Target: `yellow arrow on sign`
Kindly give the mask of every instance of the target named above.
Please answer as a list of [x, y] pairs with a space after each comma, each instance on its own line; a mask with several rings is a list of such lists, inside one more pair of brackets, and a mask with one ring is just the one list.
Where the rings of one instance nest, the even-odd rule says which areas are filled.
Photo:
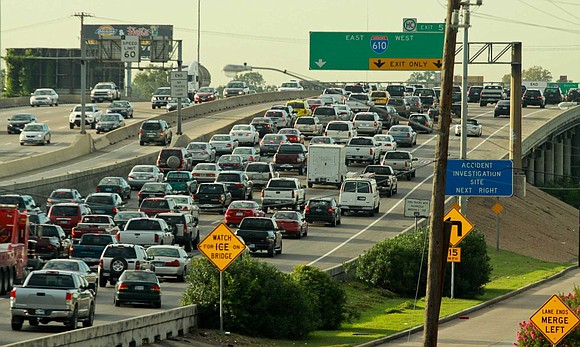
[[369, 58], [369, 70], [395, 70], [418, 71], [441, 70], [443, 65], [442, 59], [414, 58]]
[[454, 247], [472, 231], [474, 227], [472, 223], [460, 212], [452, 207], [447, 213], [444, 217], [444, 221], [450, 221], [453, 225], [451, 231], [450, 244]]

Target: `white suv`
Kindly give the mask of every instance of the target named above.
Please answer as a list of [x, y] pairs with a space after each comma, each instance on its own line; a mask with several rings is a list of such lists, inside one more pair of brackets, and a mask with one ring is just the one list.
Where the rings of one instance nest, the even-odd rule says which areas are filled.
[[29, 101], [31, 107], [43, 105], [58, 106], [58, 95], [53, 89], [47, 88], [43, 88], [37, 89], [31, 94]]
[[105, 248], [100, 258], [98, 268], [98, 281], [100, 287], [106, 287], [107, 281], [114, 285], [122, 273], [126, 270], [149, 270], [154, 271], [154, 268], [151, 263], [153, 256], [148, 256], [143, 246], [130, 244], [108, 244]]
[[349, 177], [345, 179], [341, 187], [339, 195], [339, 204], [341, 207], [341, 214], [345, 214], [347, 212], [364, 212], [371, 216], [373, 216], [379, 212], [380, 204], [380, 196], [378, 187], [376, 182], [372, 175], [364, 174], [357, 177]]
[[[100, 120], [102, 115], [102, 111], [95, 105], [89, 104], [85, 104], [85, 125], [90, 125], [92, 129], [96, 129], [96, 125]], [[74, 129], [75, 125], [80, 127], [81, 123], [81, 105], [79, 104], [74, 107], [69, 115], [69, 125], [70, 129]]]
[[358, 133], [354, 127], [352, 122], [348, 121], [332, 121], [327, 124], [326, 129], [323, 136], [328, 136], [332, 138], [335, 142], [340, 143], [345, 143], [349, 141], [352, 137], [356, 137]]
[[304, 89], [299, 82], [295, 80], [292, 80], [288, 82], [283, 82], [279, 88], [278, 89], [279, 92], [286, 91], [299, 91], [304, 90]]
[[105, 101], [106, 100], [111, 102], [115, 100], [120, 100], [121, 93], [115, 83], [111, 82], [99, 82], [92, 88], [91, 93], [91, 101], [92, 103]]

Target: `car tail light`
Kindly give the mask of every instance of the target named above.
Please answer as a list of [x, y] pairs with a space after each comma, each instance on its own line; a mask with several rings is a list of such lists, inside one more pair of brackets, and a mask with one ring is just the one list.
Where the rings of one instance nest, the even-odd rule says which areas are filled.
[[12, 300], [16, 299], [16, 289], [12, 289], [10, 293], [10, 299]]
[[372, 156], [373, 152], [373, 149], [371, 149], [373, 148], [369, 149], [369, 154], [371, 154]]
[[237, 183], [233, 185], [236, 187], [243, 187], [243, 184], [241, 183]]
[[70, 247], [69, 250], [69, 254], [72, 254], [74, 250], [74, 247]]
[[98, 186], [96, 189], [96, 192], [100, 192], [101, 190], [100, 186], [99, 188]]
[[194, 194], [192, 194], [192, 199], [195, 200], [196, 199], [196, 195]]
[[164, 131], [162, 129], [160, 132], [160, 135], [164, 135]]
[[405, 137], [410, 138], [411, 137], [410, 133], [407, 133], [407, 136]]
[[374, 124], [374, 126], [378, 126], [378, 122], [375, 121]]
[[223, 197], [221, 194], [218, 198], [218, 202], [221, 202], [219, 203], [223, 202]]
[[71, 236], [73, 239], [76, 238], [76, 231], [73, 227], [71, 234]]
[[261, 140], [260, 145], [264, 145], [264, 141], [262, 141]]
[[328, 207], [328, 212], [330, 213], [334, 213], [334, 208], [331, 206]]
[[139, 135], [142, 135], [143, 131], [141, 130], [139, 130]]
[[193, 175], [194, 177], [198, 177], [202, 175], [198, 173], [194, 173]]
[[154, 236], [154, 242], [157, 243], [159, 242], [159, 236], [160, 235], [156, 234]]
[[52, 244], [48, 244], [47, 247], [48, 250], [52, 250], [53, 249], [53, 245]]
[[261, 194], [261, 198], [264, 198], [264, 192], [262, 189]]
[[249, 158], [250, 161], [253, 161], [254, 159], [255, 158], [251, 155]]
[[112, 213], [115, 214], [118, 212], [117, 208], [115, 207], [112, 208]]
[[154, 284], [151, 288], [152, 291], [155, 291], [160, 292], [161, 290], [160, 286], [156, 284]]
[[[120, 241], [120, 231], [116, 233], [115, 237], [119, 243]], [[101, 261], [102, 263], [102, 260]]]
[[141, 269], [141, 266], [140, 261], [136, 261], [135, 264], [135, 269], [137, 270]]
[[176, 259], [174, 260], [169, 262], [165, 262], [165, 266], [176, 267], [180, 266], [180, 263], [178, 259]]
[[71, 292], [67, 292], [65, 295], [65, 300], [67, 304], [71, 304], [72, 302], [72, 294]]
[[103, 268], [103, 259], [100, 259], [99, 262], [98, 266], [99, 268]]
[[122, 283], [118, 286], [118, 290], [128, 290], [129, 287], [128, 284], [124, 283]]
[[310, 207], [308, 204], [305, 208], [305, 213], [306, 213], [310, 212]]
[[117, 192], [120, 193], [122, 192], [122, 190], [119, 186], [119, 188], [117, 188]]
[[407, 125], [410, 126], [411, 124], [411, 122], [409, 121], [407, 121]]
[[324, 136], [328, 136], [328, 132], [326, 130], [324, 133]]
[[266, 129], [267, 128], [270, 128], [270, 124], [265, 124]]

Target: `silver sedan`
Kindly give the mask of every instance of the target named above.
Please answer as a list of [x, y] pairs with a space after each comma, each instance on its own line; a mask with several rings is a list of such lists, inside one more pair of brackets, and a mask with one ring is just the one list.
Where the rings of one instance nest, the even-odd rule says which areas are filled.
[[127, 181], [132, 189], [140, 189], [145, 183], [152, 182], [163, 182], [164, 178], [163, 172], [155, 165], [135, 165], [132, 169], [128, 175]]
[[192, 173], [193, 177], [198, 183], [209, 182], [209, 183], [214, 182], [221, 169], [216, 163], [199, 163], [193, 168]]
[[160, 245], [158, 246], [152, 246], [147, 249], [147, 254], [154, 257], [152, 263], [156, 269], [154, 271], [157, 276], [174, 276], [180, 281], [184, 282], [191, 260], [191, 258], [184, 249], [179, 246], [173, 245]]
[[49, 144], [51, 140], [51, 130], [46, 123], [30, 123], [26, 124], [20, 134], [20, 145], [24, 145], [26, 143], [35, 144], [39, 144], [43, 145], [45, 144]]

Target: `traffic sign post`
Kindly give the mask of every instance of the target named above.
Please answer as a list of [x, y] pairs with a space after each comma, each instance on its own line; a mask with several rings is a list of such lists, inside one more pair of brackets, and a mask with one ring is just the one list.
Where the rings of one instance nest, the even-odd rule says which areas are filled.
[[187, 71], [170, 71], [170, 78], [171, 96], [177, 98], [183, 98], [188, 96], [187, 91]]
[[121, 62], [140, 62], [140, 42], [138, 36], [124, 36], [121, 40]]
[[499, 252], [500, 246], [500, 214], [503, 210], [504, 209], [502, 205], [498, 202], [496, 202], [491, 208], [491, 209], [496, 215], [496, 250], [498, 250]]
[[446, 182], [445, 195], [466, 196], [486, 196], [490, 197], [513, 196], [513, 160], [461, 160], [447, 160]]
[[557, 295], [553, 295], [532, 315], [530, 319], [536, 328], [541, 331], [544, 336], [555, 346], [580, 322], [580, 320], [573, 310]]
[[460, 262], [461, 262], [461, 248], [455, 247], [449, 247], [448, 249], [447, 262], [453, 263]]
[[239, 256], [246, 250], [246, 245], [223, 223], [219, 223], [198, 245], [198, 250], [212, 262], [217, 267], [220, 272], [220, 330], [223, 334], [223, 271]]
[[443, 53], [444, 32], [427, 32], [423, 33], [407, 32], [403, 33], [399, 32], [310, 32], [310, 57], [309, 69], [314, 70], [403, 70], [441, 70], [434, 63], [442, 61]]

